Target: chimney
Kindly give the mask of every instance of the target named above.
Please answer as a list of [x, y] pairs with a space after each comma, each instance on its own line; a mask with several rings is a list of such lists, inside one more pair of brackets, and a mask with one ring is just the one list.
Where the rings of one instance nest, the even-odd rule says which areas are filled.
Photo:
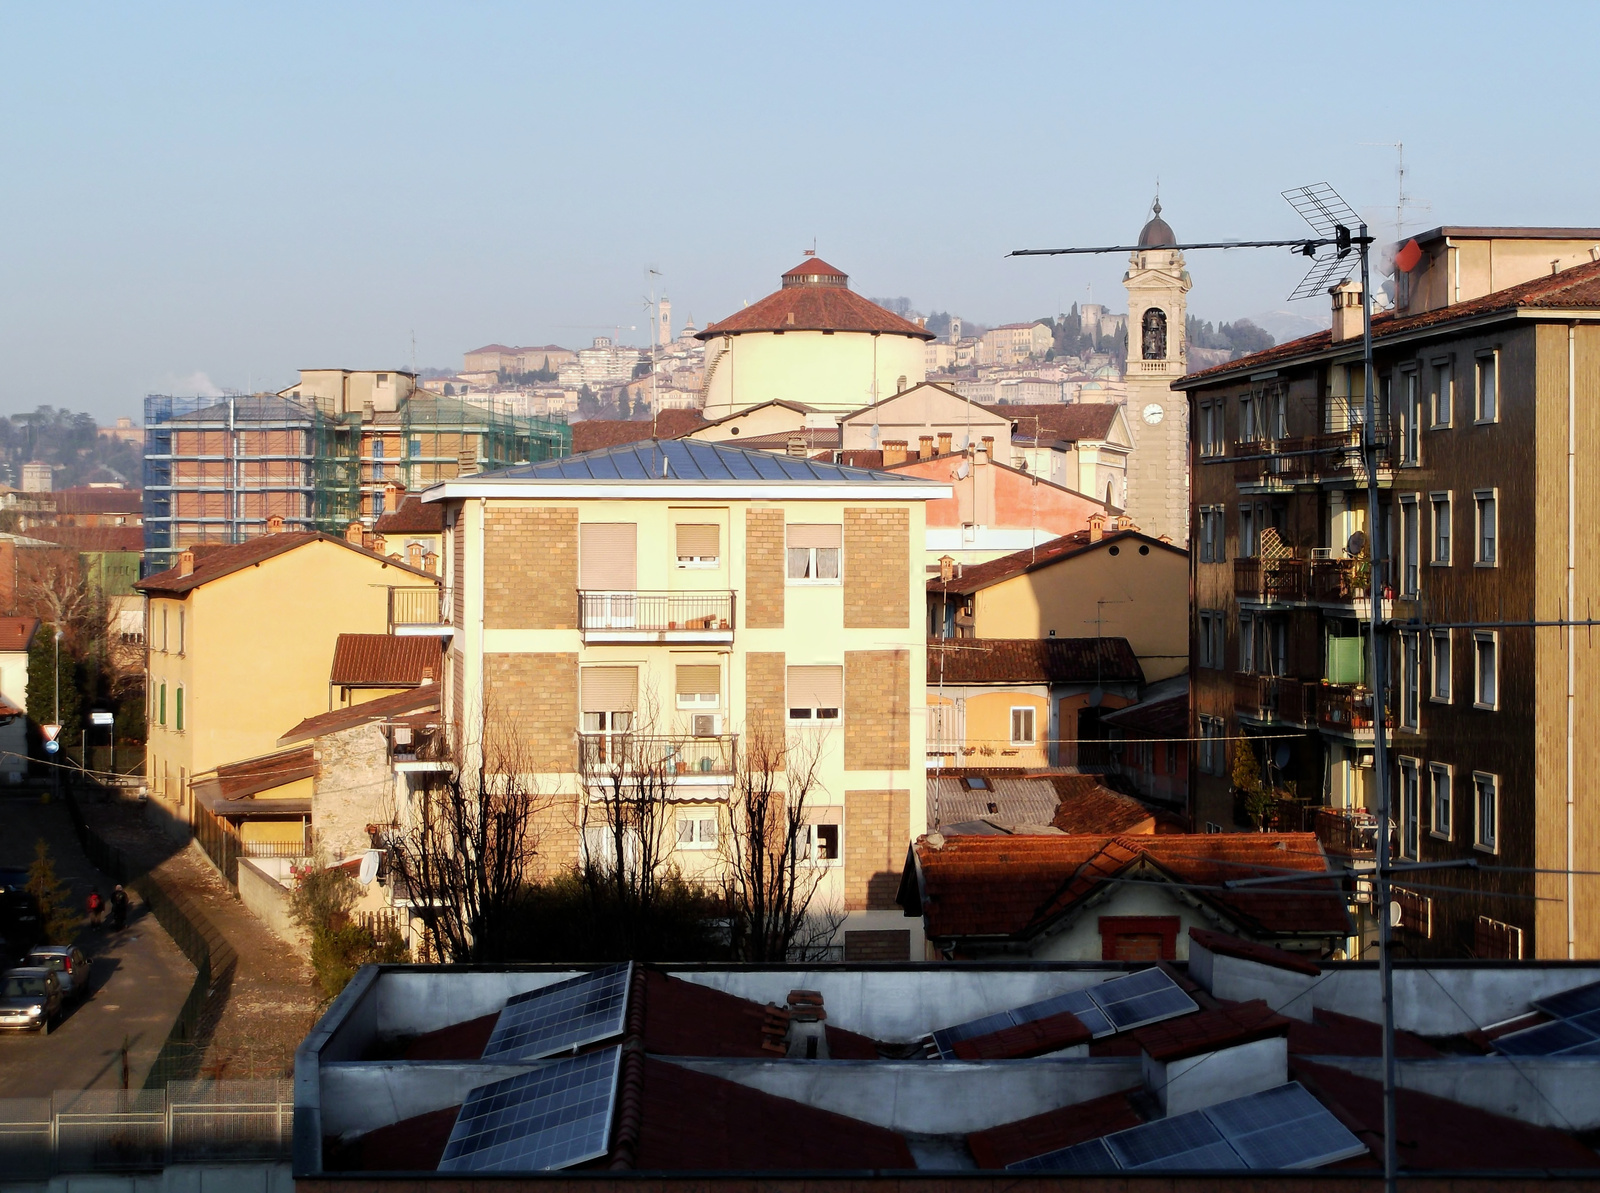
[[786, 455], [795, 458], [805, 458], [807, 454], [807, 448], [805, 436], [798, 434], [788, 436], [786, 448]]
[[982, 454], [980, 458], [983, 461], [992, 461], [995, 439], [993, 436], [985, 436], [981, 438], [982, 448]]
[[369, 400], [362, 403], [362, 419], [363, 423], [371, 423], [375, 421], [375, 403]]
[[419, 570], [422, 568], [422, 544], [419, 542], [413, 542], [407, 545], [407, 561], [408, 565]]
[[938, 455], [946, 455], [950, 454], [952, 446], [952, 432], [940, 432], [938, 435]]
[[345, 537], [347, 542], [360, 547], [363, 543], [363, 526], [359, 520], [354, 520], [348, 523]]
[[1330, 290], [1332, 301], [1332, 342], [1339, 343], [1361, 338], [1363, 331], [1363, 306], [1361, 284], [1353, 279], [1348, 279]]
[[399, 509], [405, 498], [407, 491], [405, 486], [397, 482], [390, 482], [385, 489], [385, 510], [391, 512]]
[[478, 470], [478, 464], [475, 446], [464, 445], [458, 451], [458, 476], [467, 476], [476, 474]]
[[367, 536], [367, 545], [378, 554], [386, 554], [386, 536], [377, 533], [373, 533]]
[[192, 549], [186, 549], [179, 554], [178, 561], [178, 569], [181, 576], [189, 576], [193, 574], [195, 562], [195, 557]]
[[1088, 522], [1089, 539], [1091, 543], [1100, 541], [1104, 535], [1106, 516], [1098, 512], [1089, 517]]
[[1124, 514], [1115, 516], [1112, 523], [1114, 530], [1121, 531], [1137, 531], [1138, 527], [1129, 516]]
[[948, 584], [954, 577], [954, 568], [955, 562], [952, 556], [944, 555], [939, 558], [939, 568], [941, 581]]
[[928, 459], [934, 455], [934, 437], [931, 435], [925, 435], [920, 437], [919, 442], [919, 459]]
[[268, 516], [266, 523], [266, 533], [271, 534], [278, 534], [283, 532], [284, 528], [284, 520], [282, 514], [273, 514]]
[[901, 440], [885, 440], [883, 446], [883, 466], [888, 467], [905, 463], [908, 457], [908, 442]]
[[421, 674], [421, 682], [424, 684], [430, 684], [435, 682], [435, 669], [431, 664], [423, 667]]

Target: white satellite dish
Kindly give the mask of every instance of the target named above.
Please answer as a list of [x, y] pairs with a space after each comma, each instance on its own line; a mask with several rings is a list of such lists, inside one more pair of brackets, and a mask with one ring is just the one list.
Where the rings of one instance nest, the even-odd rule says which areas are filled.
[[362, 856], [357, 877], [360, 885], [365, 886], [370, 884], [376, 876], [380, 857], [378, 850], [368, 850]]
[[971, 469], [969, 461], [963, 460], [956, 470], [956, 479], [963, 480], [969, 475]]

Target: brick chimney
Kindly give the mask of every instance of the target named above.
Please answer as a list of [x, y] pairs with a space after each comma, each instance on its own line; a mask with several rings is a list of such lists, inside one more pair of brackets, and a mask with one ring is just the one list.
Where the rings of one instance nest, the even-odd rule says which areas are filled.
[[1089, 539], [1091, 543], [1100, 541], [1104, 535], [1106, 516], [1098, 512], [1089, 517], [1088, 522]]
[[982, 454], [980, 459], [986, 461], [993, 461], [993, 456], [995, 439], [994, 436], [985, 436], [981, 438], [982, 448]]
[[385, 489], [385, 510], [391, 512], [399, 509], [407, 494], [406, 486], [397, 482], [390, 482]]
[[273, 514], [268, 516], [266, 523], [266, 533], [271, 534], [278, 534], [283, 532], [284, 528], [284, 520], [282, 514]]
[[422, 566], [422, 544], [418, 542], [413, 542], [407, 545], [407, 562], [411, 567], [421, 570]]
[[1332, 299], [1332, 342], [1339, 343], [1361, 338], [1363, 331], [1363, 312], [1362, 289], [1360, 283], [1353, 279], [1348, 279], [1329, 291]]
[[885, 440], [883, 446], [883, 466], [888, 467], [905, 463], [908, 457], [908, 442], [903, 440]]
[[952, 447], [952, 432], [940, 432], [938, 435], [938, 455], [946, 455], [950, 454]]
[[919, 442], [919, 459], [928, 459], [934, 455], [934, 436], [930, 435], [925, 435], [920, 437]]
[[363, 525], [358, 519], [348, 523], [345, 537], [347, 542], [360, 547], [363, 543]]
[[195, 557], [192, 549], [186, 549], [178, 555], [178, 569], [181, 576], [189, 576], [193, 574], [195, 563]]
[[475, 475], [478, 471], [478, 464], [475, 446], [463, 445], [458, 452], [458, 476], [464, 476]]
[[788, 437], [786, 445], [786, 455], [795, 458], [804, 458], [808, 455], [806, 440], [803, 435], [795, 434]]

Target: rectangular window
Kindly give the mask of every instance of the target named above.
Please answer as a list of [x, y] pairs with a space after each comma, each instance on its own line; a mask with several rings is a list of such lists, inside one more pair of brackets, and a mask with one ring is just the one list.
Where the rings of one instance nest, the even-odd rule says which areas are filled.
[[840, 580], [840, 566], [842, 526], [829, 524], [790, 524], [786, 527], [787, 539], [787, 578], [792, 584], [838, 584]]
[[631, 592], [636, 589], [636, 559], [637, 523], [586, 523], [579, 526], [579, 587], [586, 592]]
[[1220, 454], [1220, 447], [1215, 428], [1215, 419], [1218, 408], [1208, 401], [1198, 404], [1198, 437], [1199, 451], [1202, 456], [1209, 456]]
[[713, 809], [700, 809], [692, 811], [679, 813], [676, 823], [677, 849], [701, 851], [716, 849], [717, 844], [717, 815]]
[[385, 512], [385, 494], [382, 492], [378, 492], [373, 495], [372, 502], [372, 514], [376, 517], [381, 517]]
[[1432, 368], [1432, 383], [1430, 397], [1432, 409], [1431, 420], [1433, 428], [1445, 428], [1451, 426], [1453, 405], [1453, 374], [1452, 363], [1448, 360], [1434, 362]]
[[1420, 574], [1420, 509], [1417, 495], [1412, 494], [1401, 497], [1402, 596], [1414, 598], [1419, 594]]
[[[818, 821], [806, 824], [796, 838], [799, 860], [816, 865], [838, 865], [842, 860], [841, 839], [841, 826], [836, 819], [819, 819]], [[836, 811], [831, 816], [838, 816]]]
[[175, 690], [174, 712], [175, 730], [182, 733], [185, 728], [185, 689], [181, 684]]
[[1252, 614], [1242, 613], [1239, 619], [1239, 661], [1238, 670], [1243, 673], [1255, 673], [1257, 664], [1255, 634], [1255, 619]]
[[580, 693], [584, 732], [594, 734], [622, 734], [630, 731], [638, 697], [638, 666], [595, 666], [582, 668], [580, 674]]
[[186, 646], [186, 610], [180, 609], [178, 613], [178, 652], [180, 656], [185, 654]]
[[680, 523], [675, 526], [676, 542], [676, 563], [679, 568], [716, 568], [720, 560], [720, 527], [715, 524], [692, 524]]
[[1241, 396], [1239, 400], [1239, 430], [1238, 439], [1241, 444], [1252, 443], [1256, 439], [1253, 402], [1251, 396]]
[[1200, 562], [1210, 563], [1215, 561], [1216, 549], [1215, 524], [1210, 507], [1202, 507], [1200, 514]]
[[1489, 353], [1476, 357], [1476, 382], [1475, 417], [1477, 422], [1495, 422], [1498, 416], [1497, 385], [1497, 354]]
[[1475, 562], [1481, 566], [1495, 566], [1497, 562], [1497, 499], [1495, 490], [1481, 490], [1474, 493], [1477, 551]]
[[1448, 566], [1451, 561], [1451, 542], [1452, 532], [1451, 495], [1447, 492], [1430, 494], [1430, 501], [1432, 520], [1432, 563], [1437, 566]]
[[1419, 824], [1420, 802], [1418, 761], [1414, 758], [1401, 757], [1399, 761], [1400, 779], [1400, 851], [1402, 857], [1414, 860], [1419, 857]]
[[1423, 415], [1422, 399], [1416, 371], [1407, 371], [1401, 377], [1402, 393], [1402, 407], [1400, 413], [1402, 438], [1401, 449], [1401, 465], [1415, 466], [1420, 463], [1420, 432]]
[[1450, 767], [1446, 764], [1434, 763], [1429, 765], [1428, 771], [1430, 791], [1431, 823], [1432, 835], [1447, 840], [1451, 839], [1452, 809], [1452, 775]]
[[1222, 638], [1223, 614], [1218, 611], [1202, 611], [1199, 615], [1199, 625], [1198, 630], [1199, 666], [1209, 668], [1221, 668], [1224, 664], [1222, 646]]
[[1402, 727], [1415, 732], [1419, 727], [1421, 672], [1420, 647], [1417, 633], [1403, 631], [1400, 636], [1401, 642], [1401, 723]]
[[1201, 735], [1200, 748], [1200, 770], [1204, 773], [1218, 775], [1223, 772], [1223, 760], [1224, 752], [1222, 748], [1223, 722], [1218, 718], [1203, 716], [1199, 718]]
[[1430, 700], [1448, 704], [1452, 697], [1452, 670], [1453, 664], [1451, 635], [1448, 629], [1435, 629], [1430, 633], [1431, 657], [1431, 679]]
[[1017, 706], [1010, 709], [1011, 725], [1011, 745], [1035, 745], [1035, 708], [1031, 706]]
[[1257, 553], [1257, 526], [1254, 506], [1246, 504], [1240, 507], [1238, 557], [1243, 558], [1254, 557]]
[[167, 725], [167, 686], [164, 681], [159, 687], [158, 724], [164, 727]]
[[790, 666], [787, 670], [787, 682], [789, 718], [794, 721], [838, 721], [842, 705], [842, 666]]
[[1474, 704], [1476, 708], [1493, 710], [1498, 707], [1497, 636], [1496, 631], [1476, 631], [1474, 635], [1474, 667], [1475, 675]]
[[720, 666], [716, 664], [678, 664], [675, 669], [676, 702], [678, 707], [691, 709], [716, 708], [720, 706]]
[[1475, 817], [1474, 844], [1477, 849], [1489, 852], [1498, 852], [1498, 776], [1489, 773], [1475, 772], [1473, 778]]
[[162, 628], [161, 639], [161, 651], [166, 654], [169, 650], [169, 627], [168, 610], [164, 605], [161, 614], [161, 624]]
[[422, 457], [422, 438], [413, 436], [410, 440], [410, 459], [417, 460]]

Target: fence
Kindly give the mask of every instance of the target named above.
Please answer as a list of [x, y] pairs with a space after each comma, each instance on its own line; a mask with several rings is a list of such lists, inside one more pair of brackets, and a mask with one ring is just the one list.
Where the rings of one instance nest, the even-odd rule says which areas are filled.
[[0, 1099], [0, 1172], [9, 1177], [40, 1179], [65, 1172], [157, 1170], [167, 1164], [206, 1161], [287, 1160], [290, 1152], [293, 1112], [292, 1080], [174, 1081], [159, 1089], [58, 1091], [50, 1098]]

